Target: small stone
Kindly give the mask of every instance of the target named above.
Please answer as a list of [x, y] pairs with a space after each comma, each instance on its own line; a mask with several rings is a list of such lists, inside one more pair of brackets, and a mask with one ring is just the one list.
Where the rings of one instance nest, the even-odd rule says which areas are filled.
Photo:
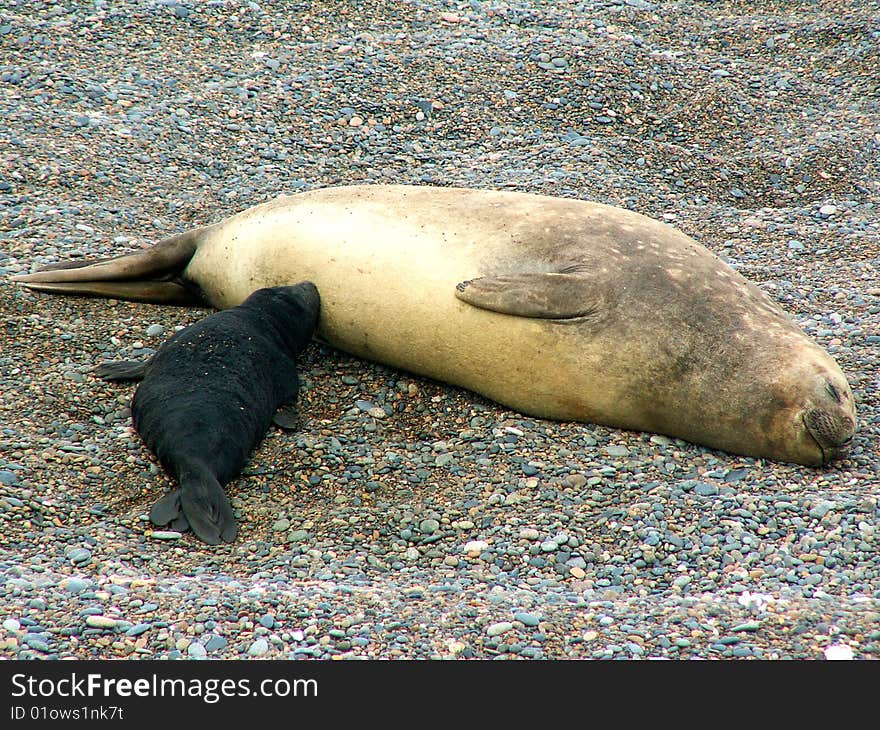
[[824, 650], [824, 655], [827, 660], [851, 660], [855, 657], [851, 646], [841, 644], [828, 645]]
[[539, 530], [532, 528], [525, 528], [520, 531], [519, 536], [521, 539], [532, 540], [537, 540], [540, 536]]
[[80, 578], [70, 578], [62, 581], [61, 586], [64, 590], [71, 594], [76, 595], [86, 590], [90, 585], [90, 583]]
[[438, 521], [434, 519], [426, 519], [421, 522], [419, 526], [420, 532], [424, 534], [433, 534], [438, 530], [440, 525]]
[[464, 552], [470, 556], [477, 556], [489, 547], [488, 543], [482, 540], [474, 540], [464, 544]]
[[212, 635], [204, 644], [206, 651], [217, 651], [225, 648], [228, 644], [227, 640], [222, 636]]
[[157, 531], [153, 531], [150, 536], [155, 539], [160, 540], [175, 540], [179, 539], [183, 536], [181, 532], [170, 530], [159, 530]]
[[82, 548], [75, 548], [67, 552], [67, 556], [70, 561], [75, 564], [79, 564], [87, 562], [91, 557], [91, 553], [88, 549]]
[[824, 216], [828, 217], [834, 215], [837, 211], [837, 206], [830, 204], [824, 204], [819, 209], [819, 213]]
[[591, 630], [585, 632], [582, 637], [585, 642], [591, 642], [595, 640], [599, 636], [598, 632], [594, 631], [595, 630]]
[[811, 508], [809, 512], [809, 517], [822, 520], [829, 512], [835, 508], [835, 503], [827, 500], [822, 500]]
[[719, 489], [717, 485], [705, 482], [697, 482], [693, 489], [695, 493], [702, 496], [713, 496], [719, 494]]
[[606, 454], [610, 456], [623, 457], [629, 455], [629, 449], [623, 446], [619, 445], [608, 445], [604, 450]]
[[266, 614], [260, 617], [259, 622], [261, 625], [268, 629], [272, 629], [275, 625], [274, 617], [269, 614]]
[[733, 632], [750, 632], [757, 631], [760, 627], [760, 623], [756, 621], [751, 621], [732, 627], [731, 630]]
[[283, 532], [288, 530], [290, 526], [290, 522], [287, 518], [282, 518], [275, 521], [272, 525], [272, 530], [276, 532]]
[[506, 621], [494, 623], [488, 626], [486, 631], [489, 637], [495, 637], [503, 634], [514, 628], [513, 623]]
[[92, 628], [113, 629], [118, 625], [118, 621], [113, 618], [101, 615], [91, 615], [86, 617], [86, 624]]
[[152, 337], [156, 337], [161, 336], [164, 332], [164, 327], [160, 324], [151, 324], [146, 330], [146, 335]]
[[130, 627], [125, 631], [125, 635], [129, 637], [135, 637], [139, 636], [147, 631], [151, 628], [151, 625], [147, 623], [139, 623]]
[[540, 621], [539, 617], [533, 613], [523, 612], [514, 613], [514, 620], [518, 621], [529, 627], [535, 627], [539, 625]]
[[268, 640], [261, 638], [253, 642], [253, 643], [248, 650], [248, 655], [256, 657], [263, 656], [268, 653], [269, 649]]
[[207, 652], [206, 647], [201, 644], [202, 643], [194, 642], [189, 645], [187, 649], [187, 653], [191, 658], [196, 659], [205, 659], [207, 656]]
[[582, 580], [586, 578], [586, 573], [581, 567], [577, 566], [573, 566], [568, 570], [572, 576], [578, 580]]
[[17, 632], [21, 627], [20, 623], [17, 619], [12, 618], [3, 620], [3, 628], [8, 631]]
[[43, 652], [50, 652], [50, 647], [45, 637], [39, 634], [29, 634], [24, 635], [23, 642], [32, 649]]

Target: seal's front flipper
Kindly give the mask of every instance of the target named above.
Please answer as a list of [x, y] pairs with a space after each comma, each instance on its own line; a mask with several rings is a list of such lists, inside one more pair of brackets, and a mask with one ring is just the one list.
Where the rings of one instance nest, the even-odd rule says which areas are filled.
[[126, 361], [106, 362], [99, 365], [91, 370], [98, 377], [106, 381], [141, 381], [144, 377], [149, 360], [145, 361]]
[[599, 316], [607, 307], [606, 297], [603, 291], [597, 290], [590, 278], [581, 273], [522, 273], [478, 278], [460, 283], [456, 288], [456, 297], [476, 307], [513, 316], [548, 319], [570, 319]]
[[275, 413], [272, 420], [274, 424], [280, 428], [287, 430], [293, 430], [297, 428], [299, 424], [299, 415], [295, 404], [284, 404]]

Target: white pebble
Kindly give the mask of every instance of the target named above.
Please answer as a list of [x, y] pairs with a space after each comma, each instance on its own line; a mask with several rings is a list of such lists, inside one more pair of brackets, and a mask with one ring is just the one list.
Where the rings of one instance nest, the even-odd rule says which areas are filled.
[[468, 554], [475, 554], [477, 555], [489, 547], [488, 543], [482, 540], [473, 540], [465, 544], [464, 548], [464, 552]]
[[853, 651], [848, 645], [834, 644], [826, 647], [824, 653], [826, 660], [852, 660], [854, 656]]

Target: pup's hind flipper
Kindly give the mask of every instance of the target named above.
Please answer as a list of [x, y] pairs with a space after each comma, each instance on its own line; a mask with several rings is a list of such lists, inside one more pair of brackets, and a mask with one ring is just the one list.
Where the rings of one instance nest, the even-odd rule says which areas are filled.
[[196, 478], [191, 478], [181, 482], [179, 502], [182, 512], [194, 533], [206, 543], [217, 545], [220, 541], [233, 542], [237, 533], [237, 525], [230, 505], [222, 487], [211, 474]]
[[151, 522], [158, 526], [167, 526], [170, 522], [175, 529], [179, 519], [186, 519], [181, 509], [180, 498], [180, 489], [175, 489], [164, 496], [154, 504], [150, 511], [149, 516]]

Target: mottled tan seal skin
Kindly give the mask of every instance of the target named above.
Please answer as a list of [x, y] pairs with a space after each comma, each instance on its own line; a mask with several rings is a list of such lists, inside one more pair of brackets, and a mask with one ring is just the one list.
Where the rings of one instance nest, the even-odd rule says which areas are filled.
[[411, 186], [352, 186], [323, 189], [276, 199], [214, 224], [178, 235], [145, 252], [87, 265], [63, 264], [57, 269], [18, 277], [27, 287], [48, 291], [178, 303], [204, 301], [220, 309], [236, 305], [258, 288], [312, 280], [323, 298], [318, 336], [344, 351], [473, 390], [525, 414], [554, 419], [583, 421], [670, 435], [731, 452], [817, 466], [844, 455], [857, 425], [853, 400], [847, 381], [832, 357], [810, 340], [770, 298], [691, 238], [669, 226], [627, 210], [589, 202], [510, 192]]

